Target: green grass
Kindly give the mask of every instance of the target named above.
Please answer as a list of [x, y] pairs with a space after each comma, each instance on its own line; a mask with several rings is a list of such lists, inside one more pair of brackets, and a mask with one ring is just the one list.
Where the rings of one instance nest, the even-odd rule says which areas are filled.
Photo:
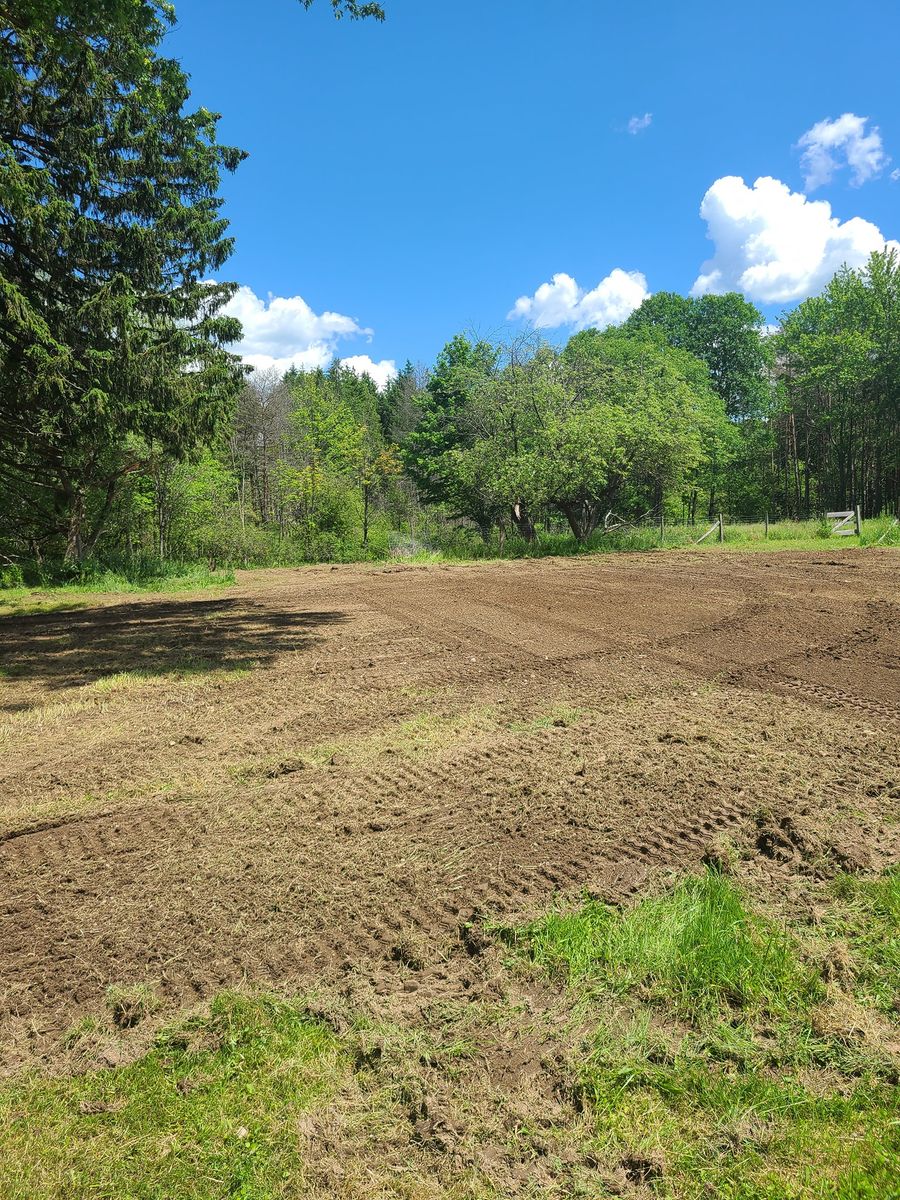
[[489, 542], [482, 542], [471, 530], [458, 530], [437, 540], [436, 553], [429, 551], [416, 556], [416, 561], [462, 561], [592, 555], [612, 553], [694, 549], [705, 553], [735, 550], [744, 551], [814, 551], [872, 545], [885, 533], [881, 546], [900, 546], [900, 526], [891, 527], [890, 518], [877, 518], [863, 521], [862, 537], [830, 537], [830, 525], [820, 520], [770, 522], [767, 536], [764, 522], [725, 523], [723, 544], [719, 542], [717, 532], [713, 532], [699, 545], [695, 544], [714, 522], [701, 521], [695, 526], [667, 522], [661, 542], [657, 524], [603, 533], [599, 531], [580, 543], [571, 534], [540, 531], [537, 540], [531, 543], [512, 537], [506, 539], [502, 551], [495, 535]]
[[120, 671], [101, 677], [84, 686], [92, 692], [107, 694], [131, 690], [140, 686], [163, 685], [179, 682], [193, 682], [214, 683], [228, 681], [237, 681], [247, 678], [258, 665], [257, 659], [242, 659], [223, 663], [208, 659], [196, 657], [177, 662], [163, 668], [153, 670], [140, 668]]
[[127, 572], [111, 570], [100, 570], [87, 573], [80, 579], [67, 586], [68, 590], [94, 593], [169, 592], [230, 585], [235, 582], [234, 569], [210, 570], [205, 564], [167, 564], [164, 569], [151, 569], [145, 572]]
[[77, 600], [78, 596], [96, 594], [125, 594], [149, 592], [172, 592], [226, 586], [235, 582], [234, 569], [210, 570], [206, 564], [190, 564], [151, 562], [114, 569], [88, 565], [78, 571], [43, 573], [35, 571], [8, 573], [0, 581], [0, 610], [9, 609], [17, 615], [32, 612], [51, 612], [69, 608], [84, 607], [86, 602]]
[[[348, 1069], [334, 1036], [301, 1008], [269, 999], [224, 995], [215, 1001], [209, 1018], [192, 1021], [163, 1035], [150, 1053], [131, 1066], [61, 1079], [33, 1077], [0, 1087], [0, 1194], [7, 1200], [175, 1200], [217, 1200], [221, 1197], [261, 1200], [304, 1195], [296, 1124], [308, 1106], [327, 1100], [336, 1079]], [[87, 1027], [74, 1035], [91, 1036], [94, 1027]]]
[[137, 580], [110, 571], [94, 574], [80, 581], [59, 584], [49, 583], [32, 586], [18, 586], [0, 587], [0, 616], [22, 616], [74, 611], [89, 607], [90, 601], [83, 598], [87, 595], [105, 594], [166, 593], [228, 586], [235, 582], [234, 572], [229, 570], [211, 572], [205, 566], [183, 567], [179, 573], [155, 576], [149, 575]]
[[[900, 1108], [896, 1088], [897, 1064], [890, 1047], [843, 1034], [839, 1021], [829, 1027], [826, 1017], [858, 1002], [829, 986], [798, 931], [784, 930], [750, 908], [732, 881], [712, 871], [624, 911], [591, 902], [574, 911], [552, 913], [527, 927], [504, 931], [508, 941], [542, 970], [565, 983], [583, 1037], [574, 1068], [581, 1101], [594, 1122], [596, 1154], [612, 1162], [636, 1155], [659, 1172], [653, 1186], [660, 1195], [685, 1200], [714, 1196], [735, 1200], [897, 1200], [900, 1188], [894, 1164], [900, 1151]], [[879, 981], [863, 991], [884, 1001], [891, 982], [896, 990], [896, 939], [900, 925], [897, 874], [875, 880], [845, 879], [835, 884], [835, 904], [827, 918]], [[847, 921], [848, 907], [857, 913], [856, 924]]]
[[849, 959], [845, 966], [856, 998], [887, 1014], [897, 1015], [897, 1005], [900, 1001], [900, 869], [896, 869], [874, 879], [842, 874], [833, 883], [835, 902], [826, 915], [824, 925], [826, 934], [849, 948]]
[[687, 879], [666, 896], [648, 899], [624, 914], [599, 903], [590, 903], [573, 913], [554, 913], [516, 935], [524, 939], [533, 960], [553, 971], [564, 970], [571, 981], [590, 987], [594, 982], [623, 993], [639, 988], [647, 999], [668, 1001], [679, 1014], [692, 1018], [702, 1013], [719, 1013], [731, 1006], [745, 1009], [765, 1007], [780, 1008], [808, 998], [816, 989], [812, 974], [797, 961], [783, 933], [761, 918], [748, 912], [732, 884], [721, 874], [710, 872], [700, 877]]
[[54, 594], [36, 591], [26, 588], [11, 589], [0, 590], [0, 616], [22, 616], [75, 611], [89, 607], [89, 601], [76, 598], [68, 588]]
[[[900, 525], [892, 525], [890, 517], [864, 520], [861, 537], [832, 537], [824, 520], [771, 522], [767, 534], [763, 522], [725, 524], [723, 544], [714, 532], [698, 547], [695, 542], [710, 526], [702, 522], [695, 526], [667, 523], [661, 543], [657, 525], [595, 533], [580, 543], [569, 533], [541, 530], [533, 543], [511, 536], [500, 546], [496, 533], [486, 542], [471, 528], [449, 528], [435, 534], [430, 544], [419, 544], [408, 553], [393, 553], [388, 541], [367, 547], [336, 546], [331, 554], [318, 552], [307, 559], [294, 551], [244, 565], [258, 569], [312, 565], [328, 562], [378, 564], [390, 561], [418, 564], [488, 561], [557, 556], [563, 557], [666, 550], [731, 551], [818, 551], [865, 546], [900, 547]], [[88, 563], [79, 569], [45, 571], [14, 566], [0, 570], [0, 613], [8, 608], [12, 613], [51, 612], [81, 606], [73, 598], [84, 593], [169, 592], [223, 586], [236, 582], [233, 567], [211, 570], [205, 563], [171, 563], [150, 558], [123, 561], [112, 566]]]
[[[823, 907], [817, 924], [781, 926], [754, 908], [732, 880], [711, 870], [623, 910], [592, 902], [501, 932], [514, 952], [509, 966], [546, 977], [525, 1007], [513, 998], [435, 1006], [406, 1023], [357, 1013], [338, 1036], [299, 1002], [224, 994], [205, 1016], [188, 1019], [160, 1033], [149, 1052], [129, 1066], [55, 1078], [33, 1074], [0, 1084], [0, 1195], [5, 1200], [221, 1200], [284, 1200], [309, 1194], [486, 1200], [506, 1193], [465, 1166], [484, 1149], [527, 1165], [536, 1136], [549, 1162], [557, 1147], [601, 1169], [589, 1188], [546, 1194], [607, 1198], [604, 1182], [629, 1169], [639, 1195], [681, 1200], [900, 1200], [900, 1109], [896, 1039], [897, 938], [900, 931], [900, 871], [876, 877], [843, 876], [822, 887]], [[537, 1094], [526, 1109], [513, 1077], [505, 1081], [513, 1124], [503, 1120], [504, 1100], [492, 1101], [482, 1062], [515, 1035], [527, 1040], [542, 1027], [565, 1054], [544, 1064], [574, 1103], [579, 1116]], [[84, 1064], [153, 1014], [158, 999], [147, 986], [110, 989], [105, 1011], [77, 1023], [62, 1042], [75, 1063]], [[459, 1159], [423, 1150], [411, 1123], [434, 1111], [475, 1117], [464, 1125]], [[855, 1006], [873, 1017], [872, 1037], [849, 1034], [828, 1018]], [[822, 968], [837, 946], [846, 968], [840, 987]]]

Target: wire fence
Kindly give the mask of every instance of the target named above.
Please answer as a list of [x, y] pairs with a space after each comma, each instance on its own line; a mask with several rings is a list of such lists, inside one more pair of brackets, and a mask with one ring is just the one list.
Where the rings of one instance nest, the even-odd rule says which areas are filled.
[[[782, 516], [764, 512], [736, 513], [724, 511], [697, 517], [674, 519], [658, 506], [637, 516], [629, 517], [610, 510], [596, 530], [598, 536], [656, 531], [660, 544], [674, 543], [699, 545], [708, 542], [724, 542], [729, 540], [729, 531], [734, 539], [788, 540], [799, 537], [862, 536], [864, 523], [857, 507], [841, 512], [813, 514], [804, 517]], [[881, 544], [900, 535], [900, 517], [886, 515], [866, 519], [872, 544]], [[556, 533], [565, 533], [567, 527], [557, 522], [544, 526]], [[877, 537], [871, 535], [874, 521], [883, 527]]]
[[637, 515], [627, 515], [611, 510], [602, 515], [595, 528], [579, 537], [557, 512], [535, 512], [533, 537], [527, 539], [507, 522], [487, 533], [460, 518], [437, 519], [410, 531], [410, 535], [391, 538], [391, 557], [412, 557], [430, 554], [452, 558], [523, 557], [622, 550], [648, 550], [657, 547], [688, 549], [695, 546], [705, 549], [722, 543], [759, 548], [766, 544], [811, 548], [827, 539], [838, 543], [845, 534], [853, 546], [900, 546], [900, 520], [892, 513], [857, 521], [855, 508], [844, 514], [850, 525], [836, 531], [838, 514], [817, 514], [803, 519], [761, 512], [737, 513], [725, 511], [692, 519], [654, 507]]
[[[814, 514], [803, 517], [783, 517], [767, 513], [745, 513], [717, 512], [700, 519], [683, 516], [681, 520], [672, 519], [658, 506], [636, 517], [624, 517], [612, 510], [606, 514], [600, 533], [608, 533], [658, 529], [660, 541], [677, 535], [698, 545], [710, 539], [725, 542], [728, 528], [762, 535], [763, 539], [795, 536], [803, 530], [821, 536], [862, 536], [863, 520], [858, 505], [847, 510]], [[900, 526], [900, 517], [886, 514], [872, 519], [886, 525], [872, 544], [880, 544], [893, 537]]]

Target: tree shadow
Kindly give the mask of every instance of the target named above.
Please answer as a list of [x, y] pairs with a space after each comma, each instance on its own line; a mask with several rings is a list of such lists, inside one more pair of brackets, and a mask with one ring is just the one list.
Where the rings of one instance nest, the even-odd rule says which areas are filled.
[[44, 613], [0, 618], [0, 670], [9, 680], [28, 680], [54, 689], [81, 686], [124, 672], [145, 676], [186, 675], [268, 666], [283, 653], [308, 651], [323, 640], [317, 631], [347, 620], [341, 611], [280, 611], [232, 597], [212, 600], [131, 602], [62, 613]]

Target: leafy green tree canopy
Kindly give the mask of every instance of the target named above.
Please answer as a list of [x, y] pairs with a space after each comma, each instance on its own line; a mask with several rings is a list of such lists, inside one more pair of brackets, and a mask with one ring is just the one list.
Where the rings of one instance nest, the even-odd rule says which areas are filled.
[[755, 306], [737, 293], [689, 298], [670, 292], [659, 292], [646, 299], [624, 324], [625, 333], [650, 333], [660, 337], [671, 346], [688, 351], [704, 362], [709, 370], [712, 385], [725, 403], [727, 413], [734, 421], [764, 416], [768, 409], [770, 396], [769, 375], [772, 359], [764, 332], [764, 318]]

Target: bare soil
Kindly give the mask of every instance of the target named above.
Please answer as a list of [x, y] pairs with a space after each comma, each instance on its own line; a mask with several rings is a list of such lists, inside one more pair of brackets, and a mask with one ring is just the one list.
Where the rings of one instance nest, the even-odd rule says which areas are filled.
[[482, 917], [527, 915], [586, 892], [619, 903], [670, 871], [688, 870], [737, 846], [750, 849], [789, 904], [798, 873], [877, 868], [900, 858], [900, 596], [897, 553], [870, 549], [806, 554], [654, 554], [477, 565], [313, 568], [243, 573], [236, 588], [184, 597], [105, 597], [83, 610], [0, 618], [0, 1069], [64, 1063], [64, 1032], [102, 1008], [108, 986], [148, 982], [165, 1002], [159, 1019], [235, 984], [379, 996], [420, 1008], [471, 988]]

